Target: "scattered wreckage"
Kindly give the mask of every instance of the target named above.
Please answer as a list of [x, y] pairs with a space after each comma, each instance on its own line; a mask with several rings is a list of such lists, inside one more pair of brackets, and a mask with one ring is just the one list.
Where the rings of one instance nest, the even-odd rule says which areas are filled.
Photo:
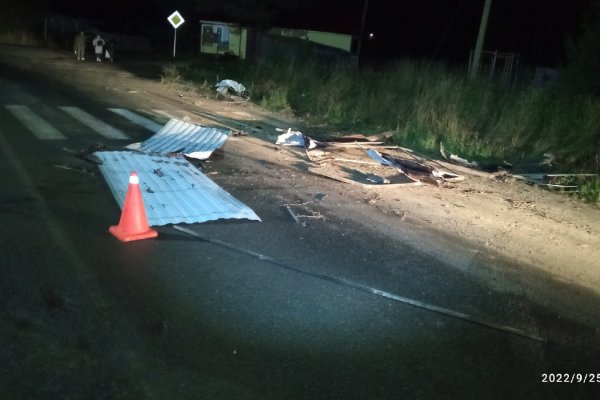
[[385, 145], [378, 137], [369, 137], [362, 135], [348, 135], [323, 141], [318, 141], [304, 135], [300, 132], [289, 129], [278, 136], [276, 144], [289, 146], [304, 147], [308, 158], [314, 165], [307, 169], [312, 173], [350, 184], [372, 187], [377, 186], [418, 186], [424, 182], [438, 184], [464, 181], [464, 176], [458, 173], [436, 161], [402, 147]]
[[[277, 138], [276, 145], [303, 147], [308, 158], [314, 165], [308, 168], [309, 172], [347, 183], [367, 187], [419, 186], [424, 183], [440, 185], [465, 181], [465, 174], [474, 175], [500, 180], [510, 177], [531, 184], [562, 190], [577, 190], [582, 182], [588, 179], [599, 178], [598, 174], [508, 173], [514, 167], [509, 163], [504, 161], [500, 163], [470, 161], [453, 153], [448, 153], [441, 142], [440, 151], [443, 161], [434, 160], [404, 147], [386, 145], [379, 136], [366, 136], [359, 134], [346, 135], [318, 141], [290, 128], [286, 130], [277, 128], [281, 133]], [[546, 153], [543, 160], [533, 167], [550, 168], [555, 158], [553, 154]]]
[[221, 219], [245, 219], [255, 221], [261, 221], [254, 211], [242, 203], [203, 174], [191, 161], [196, 160], [205, 160], [222, 147], [233, 132], [219, 128], [210, 128], [181, 121], [173, 118], [145, 142], [129, 144], [124, 149], [110, 150], [102, 146], [92, 146], [88, 151], [76, 153], [71, 151], [77, 158], [97, 164], [119, 206], [123, 208], [128, 187], [128, 181], [131, 171], [135, 171], [139, 177], [140, 188], [143, 193], [147, 217], [149, 226], [183, 223], [198, 223]]
[[[167, 224], [204, 222], [219, 219], [236, 218], [261, 221], [255, 213], [205, 176], [193, 165], [193, 160], [207, 160], [214, 152], [219, 151], [233, 133], [232, 130], [195, 125], [172, 118], [145, 142], [131, 144], [114, 152], [101, 146], [93, 146], [87, 152], [71, 153], [83, 160], [92, 162], [98, 165], [118, 204], [122, 207], [130, 171], [137, 171], [142, 182], [150, 226]], [[278, 129], [281, 133], [277, 138], [276, 145], [302, 147], [308, 159], [312, 164], [307, 170], [311, 173], [347, 183], [364, 187], [394, 187], [417, 186], [426, 183], [440, 185], [465, 181], [465, 176], [459, 170], [481, 171], [481, 166], [453, 154], [447, 155], [442, 143], [439, 150], [447, 162], [434, 160], [404, 147], [387, 145], [381, 136], [347, 135], [321, 140], [316, 140], [290, 128], [286, 130]], [[519, 174], [512, 177], [530, 183], [564, 189], [577, 189], [576, 185], [560, 183], [569, 178], [584, 178], [598, 176], [597, 174]], [[301, 205], [286, 204], [286, 210], [297, 223], [312, 219], [323, 219], [322, 215]], [[56, 167], [94, 174], [90, 169], [57, 165]]]
[[[509, 175], [513, 178], [526, 183], [547, 188], [568, 191], [574, 191], [579, 190], [582, 184], [592, 179], [598, 179], [600, 175], [589, 173], [570, 173], [530, 172], [524, 173], [514, 172]], [[454, 154], [447, 155], [442, 142], [440, 144], [440, 153], [445, 159], [462, 166], [477, 170], [487, 170], [496, 171], [504, 169], [511, 170], [515, 169], [513, 165], [504, 161], [500, 164], [495, 164], [483, 165], [476, 162], [467, 160]], [[552, 153], [543, 153], [543, 160], [536, 163], [525, 166], [518, 166], [517, 170], [551, 170], [555, 168], [556, 156]]]

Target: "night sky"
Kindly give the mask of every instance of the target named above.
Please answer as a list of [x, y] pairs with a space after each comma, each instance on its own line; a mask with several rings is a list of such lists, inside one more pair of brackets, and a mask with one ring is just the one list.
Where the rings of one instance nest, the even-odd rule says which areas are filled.
[[[207, 0], [203, 1], [181, 0], [162, 1], [158, 0], [91, 0], [85, 1], [49, 0], [51, 9], [76, 15], [93, 16], [107, 21], [111, 29], [126, 28], [144, 33], [144, 26], [159, 25], [168, 29], [167, 16], [177, 8], [188, 22], [180, 28], [182, 34], [196, 34], [192, 21], [202, 19], [215, 19], [233, 22], [246, 18], [250, 24], [261, 4], [268, 4], [264, 8], [270, 12], [266, 25], [331, 31], [356, 35], [360, 33], [361, 21], [365, 0], [330, 0], [326, 1], [306, 0], [289, 0], [278, 2], [274, 0]], [[373, 39], [364, 41], [364, 56], [387, 59], [407, 56], [461, 62], [466, 61], [476, 41], [484, 0], [429, 0], [407, 1], [368, 0], [365, 34], [373, 33]], [[556, 65], [564, 61], [564, 49], [567, 38], [576, 32], [591, 0], [493, 0], [484, 49], [518, 53], [522, 63], [541, 65]], [[276, 6], [284, 3], [288, 6]]]

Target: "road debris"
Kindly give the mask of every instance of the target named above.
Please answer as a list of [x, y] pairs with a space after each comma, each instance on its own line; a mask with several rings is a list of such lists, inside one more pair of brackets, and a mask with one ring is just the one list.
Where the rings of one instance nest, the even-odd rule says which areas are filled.
[[95, 176], [96, 174], [95, 172], [87, 168], [83, 167], [76, 167], [64, 164], [60, 165], [55, 165], [53, 166], [60, 169], [76, 171], [90, 175]]
[[342, 136], [334, 136], [324, 139], [325, 142], [334, 143], [354, 143], [359, 142], [375, 144], [383, 144], [382, 139], [385, 139], [386, 137], [382, 135], [378, 135], [366, 136], [362, 134], [346, 134]]
[[465, 159], [454, 154], [450, 154], [449, 157], [446, 153], [445, 148], [442, 142], [440, 142], [440, 152], [443, 158], [449, 161], [453, 162], [462, 166], [470, 168], [479, 169], [480, 165], [477, 162], [473, 161], [472, 162]]
[[284, 204], [284, 207], [288, 213], [296, 223], [306, 226], [309, 220], [325, 220], [325, 216], [319, 212], [311, 209], [307, 202], [303, 202], [301, 203], [292, 203]]
[[296, 223], [300, 224], [300, 220], [298, 218], [292, 210], [290, 206], [289, 205], [285, 205], [285, 207], [288, 212], [294, 220]]
[[65, 147], [63, 150], [64, 151], [75, 156], [77, 158], [98, 165], [102, 163], [94, 154], [96, 151], [107, 150], [106, 146], [100, 143], [88, 147], [86, 150], [78, 151], [73, 150]]
[[424, 179], [424, 174], [428, 179], [439, 180], [446, 182], [459, 182], [464, 180], [464, 176], [455, 173], [434, 165], [426, 160], [415, 156], [411, 153], [405, 152], [400, 152], [396, 156], [386, 153], [379, 154], [375, 150], [371, 149], [366, 152], [374, 159], [385, 164], [398, 169], [402, 173], [414, 179]]
[[556, 157], [555, 156], [553, 153], [544, 153], [543, 155], [544, 159], [538, 164], [541, 166], [545, 166], [552, 167], [554, 162], [555, 162]]
[[241, 97], [247, 97], [247, 91], [246, 87], [242, 84], [233, 80], [227, 79], [222, 80], [215, 85], [216, 90], [219, 94], [224, 95], [231, 91], [232, 92]]
[[[292, 130], [293, 129], [289, 128], [285, 133], [279, 135], [275, 144], [283, 145], [288, 146], [305, 147], [306, 143], [305, 137], [301, 132]], [[284, 131], [278, 128], [277, 127], [276, 131]]]
[[[288, 146], [303, 147], [309, 160], [317, 165], [308, 167], [309, 172], [347, 183], [370, 187], [394, 185], [411, 186], [419, 185], [423, 182], [439, 184], [443, 182], [458, 182], [465, 180], [463, 176], [437, 163], [422, 156], [417, 156], [412, 150], [394, 146], [387, 146], [377, 140], [381, 137], [370, 137], [359, 134], [353, 134], [346, 137], [334, 137], [329, 141], [318, 141], [290, 128], [285, 131], [277, 127], [276, 131], [285, 132], [278, 136], [276, 144]], [[387, 172], [382, 166], [390, 168]]]
[[289, 127], [286, 132], [285, 130], [276, 127], [276, 131], [285, 132], [285, 133], [279, 135], [275, 144], [289, 146], [302, 147], [312, 149], [323, 145], [319, 142], [308, 137], [298, 131], [293, 130]]
[[103, 162], [99, 167], [118, 204], [123, 207], [129, 176], [132, 170], [137, 172], [144, 195], [144, 202], [148, 219], [148, 225], [153, 226], [181, 223], [198, 223], [221, 219], [246, 219], [256, 221], [262, 221], [254, 212], [203, 174], [186, 159], [182, 156], [149, 155], [130, 151], [101, 151], [94, 154]]
[[345, 137], [333, 137], [326, 141], [318, 141], [290, 128], [285, 131], [277, 127], [276, 131], [285, 132], [277, 137], [276, 144], [299, 147], [304, 147], [308, 158], [314, 165], [308, 168], [309, 172], [347, 183], [370, 187], [399, 185], [404, 186], [417, 186], [425, 182], [439, 185], [451, 182], [460, 182], [464, 180], [464, 176], [435, 161], [415, 153], [414, 151], [397, 146], [388, 146], [378, 140], [385, 136], [367, 136], [360, 134], [352, 134]]
[[232, 130], [210, 127], [206, 127], [186, 122], [172, 118], [156, 133], [144, 142], [131, 144], [125, 147], [128, 149], [150, 154], [159, 154], [164, 155], [177, 153], [181, 153], [188, 157], [203, 160], [208, 159], [214, 151], [221, 148], [232, 134]]
[[376, 175], [374, 174], [367, 174], [366, 177], [367, 180], [376, 184], [388, 184], [390, 183], [389, 179], [384, 178]]
[[512, 175], [515, 179], [532, 184], [549, 188], [568, 190], [577, 190], [581, 184], [582, 184], [588, 179], [600, 177], [600, 174], [555, 174], [533, 173], [525, 173], [523, 174], [516, 174]]
[[316, 202], [322, 201], [327, 195], [325, 193], [319, 192], [314, 195], [314, 197]]
[[440, 142], [440, 153], [444, 159], [451, 163], [461, 166], [477, 170], [491, 172], [496, 172], [513, 168], [513, 165], [508, 162], [504, 161], [500, 162], [488, 161], [484, 162], [470, 161], [455, 154], [447, 155], [445, 148], [442, 142]]

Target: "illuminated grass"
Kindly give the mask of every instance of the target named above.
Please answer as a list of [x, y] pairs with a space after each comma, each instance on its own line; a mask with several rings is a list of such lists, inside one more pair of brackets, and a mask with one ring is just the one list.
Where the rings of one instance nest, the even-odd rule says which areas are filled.
[[505, 160], [515, 165], [542, 161], [544, 153], [551, 152], [566, 172], [582, 171], [597, 172], [596, 158], [599, 153], [600, 100], [568, 94], [569, 90], [558, 85], [541, 88], [530, 85], [517, 85], [509, 87], [491, 82], [486, 79], [471, 81], [463, 70], [453, 70], [440, 64], [412, 61], [403, 61], [384, 69], [366, 69], [359, 71], [342, 67], [327, 68], [316, 63], [280, 62], [272, 64], [221, 63], [212, 68], [203, 62], [204, 79], [221, 74], [244, 83], [252, 93], [252, 100], [273, 111], [291, 111], [312, 126], [327, 126], [330, 131], [374, 133], [394, 131], [394, 143], [424, 152], [438, 152], [440, 141], [451, 152], [466, 158], [477, 160]]
[[578, 190], [578, 195], [583, 198], [590, 202], [600, 205], [600, 178], [597, 177], [587, 181], [580, 186]]
[[165, 84], [172, 83], [180, 83], [182, 80], [182, 73], [179, 68], [175, 65], [169, 65], [162, 68], [162, 72], [160, 76], [160, 82]]

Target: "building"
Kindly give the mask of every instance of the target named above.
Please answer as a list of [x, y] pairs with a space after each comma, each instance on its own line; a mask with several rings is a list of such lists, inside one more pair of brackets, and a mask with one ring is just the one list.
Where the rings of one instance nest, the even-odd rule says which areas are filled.
[[252, 58], [265, 59], [285, 51], [285, 57], [294, 57], [293, 53], [306, 52], [307, 47], [312, 55], [327, 62], [329, 60], [344, 61], [353, 59], [356, 45], [356, 38], [351, 35], [302, 29], [272, 28], [265, 32], [257, 32], [253, 29], [232, 23], [214, 21], [200, 20], [201, 37], [200, 42], [200, 54], [228, 55], [235, 56], [241, 59]]
[[248, 56], [249, 45], [248, 47], [249, 28], [236, 24], [216, 21], [210, 21], [200, 20], [201, 31], [200, 46], [200, 54], [230, 55], [238, 57], [245, 60]]

